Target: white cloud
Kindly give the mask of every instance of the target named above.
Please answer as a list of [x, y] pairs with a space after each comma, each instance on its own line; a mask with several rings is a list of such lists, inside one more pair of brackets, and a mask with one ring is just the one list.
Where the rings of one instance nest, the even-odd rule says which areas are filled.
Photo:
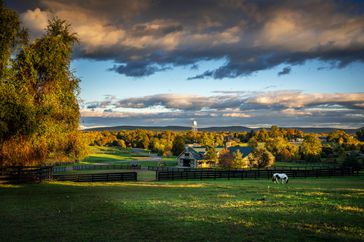
[[35, 37], [39, 37], [43, 34], [45, 29], [46, 29], [48, 23], [48, 19], [50, 15], [50, 13], [46, 11], [43, 11], [38, 8], [37, 8], [33, 10], [28, 10], [20, 15], [20, 18], [25, 27], [30, 30], [34, 38]]
[[301, 108], [308, 105], [331, 104], [355, 104], [355, 106], [360, 106], [363, 101], [364, 103], [364, 93], [304, 93], [300, 91], [274, 91], [260, 94], [254, 97], [248, 99], [247, 103], [260, 104], [269, 106], [276, 105], [281, 105], [290, 108]]
[[247, 118], [252, 117], [252, 115], [243, 113], [226, 113], [222, 115], [224, 116], [222, 117], [226, 117], [239, 118]]

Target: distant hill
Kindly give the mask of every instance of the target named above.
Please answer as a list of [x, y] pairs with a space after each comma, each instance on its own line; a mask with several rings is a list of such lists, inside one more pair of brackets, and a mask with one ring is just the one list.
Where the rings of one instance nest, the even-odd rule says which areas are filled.
[[[114, 126], [110, 127], [101, 127], [86, 129], [83, 131], [109, 131], [130, 130], [134, 130], [138, 129], [158, 131], [164, 131], [168, 130], [175, 131], [186, 131], [191, 130], [191, 127], [179, 126]], [[198, 131], [221, 132], [249, 132], [253, 130], [259, 130], [263, 128], [252, 128], [241, 126], [227, 126], [225, 127], [213, 127], [199, 128]], [[297, 127], [292, 127], [292, 128], [301, 130], [305, 133], [328, 133], [333, 131], [337, 128], [329, 128], [303, 127], [305, 128]], [[359, 129], [341, 129], [348, 133], [353, 134]], [[289, 128], [288, 126], [283, 128]], [[268, 129], [270, 128], [265, 128]]]

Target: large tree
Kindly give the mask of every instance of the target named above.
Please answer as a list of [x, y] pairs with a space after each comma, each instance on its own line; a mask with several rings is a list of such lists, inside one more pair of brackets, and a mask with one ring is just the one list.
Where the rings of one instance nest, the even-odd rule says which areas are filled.
[[316, 134], [310, 134], [306, 135], [300, 147], [300, 152], [302, 157], [307, 161], [319, 161], [322, 150], [322, 146], [321, 142], [319, 138]]
[[274, 164], [275, 160], [275, 158], [271, 152], [270, 152], [266, 149], [262, 147], [254, 150], [248, 155], [249, 166], [252, 167], [261, 168], [270, 167]]
[[[13, 52], [16, 56], [12, 60], [9, 54], [17, 40], [22, 34], [17, 14], [9, 14], [7, 9], [2, 4], [0, 8], [1, 20], [6, 21], [12, 30], [6, 31], [14, 34], [9, 37], [1, 36], [1, 51], [6, 54], [1, 56], [1, 62], [7, 65], [2, 65], [0, 87], [0, 165], [23, 165], [48, 164], [65, 160], [75, 160], [82, 157], [86, 149], [79, 129], [79, 109], [77, 98], [79, 81], [70, 70], [70, 63], [73, 46], [77, 40], [75, 34], [71, 32], [69, 24], [57, 18], [50, 19], [45, 35], [29, 44], [22, 45], [18, 52]], [[1, 25], [7, 24], [1, 21]]]

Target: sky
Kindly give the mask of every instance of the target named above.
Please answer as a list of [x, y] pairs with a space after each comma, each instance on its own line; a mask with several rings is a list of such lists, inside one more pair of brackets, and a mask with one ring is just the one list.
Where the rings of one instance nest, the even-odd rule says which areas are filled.
[[190, 126], [193, 119], [197, 120], [199, 127], [236, 125], [252, 127], [267, 127], [274, 125], [285, 127], [315, 127], [358, 128], [364, 125], [364, 1], [321, 1], [317, 0], [295, 1], [193, 0], [86, 0], [10, 0], [5, 2], [7, 6], [17, 11], [24, 26], [29, 29], [32, 39], [42, 36], [49, 18], [56, 16], [69, 22], [79, 38], [79, 44], [75, 46], [71, 67], [75, 74], [81, 79], [80, 108], [82, 127], [129, 125], [160, 126], [175, 125]]

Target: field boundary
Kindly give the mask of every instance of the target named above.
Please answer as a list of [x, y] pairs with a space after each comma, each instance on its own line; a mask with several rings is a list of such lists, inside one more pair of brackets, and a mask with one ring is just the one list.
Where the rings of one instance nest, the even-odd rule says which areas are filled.
[[5, 167], [0, 167], [0, 183], [39, 183], [44, 180], [52, 180], [53, 176], [53, 173], [52, 166], [45, 166], [41, 167], [37, 166], [25, 166], [27, 167], [19, 166], [7, 166]]
[[137, 181], [137, 172], [122, 172], [120, 173], [106, 173], [84, 174], [71, 174], [53, 175], [53, 179], [59, 181], [64, 181], [85, 182], [100, 182], [121, 181]]
[[274, 173], [283, 173], [287, 174], [289, 178], [294, 178], [298, 177], [302, 178], [311, 177], [325, 177], [344, 176], [348, 176], [359, 175], [359, 171], [354, 171], [351, 167], [347, 168], [336, 168], [304, 169], [296, 169], [292, 168], [288, 169], [251, 169], [229, 170], [206, 169], [174, 170], [160, 171], [156, 171], [156, 181], [169, 180], [181, 180], [200, 179], [198, 180], [207, 179], [217, 179], [221, 178], [230, 179], [255, 179], [262, 178], [271, 179]]
[[63, 172], [74, 170], [108, 170], [127, 169], [141, 169], [141, 166], [139, 165], [126, 165], [121, 164], [119, 165], [87, 165], [67, 166], [55, 166], [53, 167], [53, 171], [54, 173]]

